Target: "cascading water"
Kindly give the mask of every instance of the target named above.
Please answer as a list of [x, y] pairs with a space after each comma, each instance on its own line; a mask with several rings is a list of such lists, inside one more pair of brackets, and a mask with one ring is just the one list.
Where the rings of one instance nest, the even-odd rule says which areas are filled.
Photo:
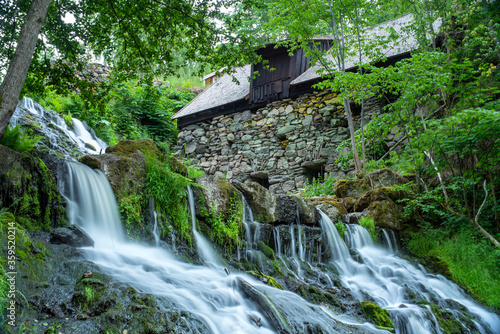
[[222, 267], [215, 253], [209, 243], [198, 231], [196, 225], [195, 205], [194, 200], [192, 189], [189, 185], [187, 191], [187, 196], [191, 219], [193, 235], [194, 235], [198, 253], [206, 264], [218, 267]]
[[[222, 270], [201, 266], [197, 266], [181, 262], [174, 255], [163, 249], [142, 246], [124, 241], [115, 200], [110, 186], [103, 174], [78, 163], [67, 163], [68, 172], [62, 184], [62, 191], [70, 203], [71, 221], [81, 226], [95, 241], [95, 248], [84, 249], [88, 259], [99, 265], [104, 271], [117, 280], [126, 283], [142, 292], [152, 294], [166, 307], [174, 306], [192, 314], [202, 321], [207, 328], [201, 333], [256, 333], [273, 333], [272, 327], [254, 304], [245, 299], [241, 293], [234, 289], [236, 275], [228, 276]], [[260, 318], [263, 326], [258, 329], [249, 319], [249, 314], [258, 319]]]
[[64, 120], [55, 112], [46, 110], [38, 104], [33, 102], [30, 98], [24, 97], [22, 101], [18, 104], [10, 121], [11, 128], [18, 125], [23, 125], [31, 127], [37, 134], [42, 135], [40, 143], [46, 146], [51, 154], [55, 152], [61, 153], [67, 158], [75, 158], [81, 155], [90, 154], [98, 154], [105, 151], [107, 145], [100, 139], [89, 132], [82, 122], [76, 119], [72, 119], [74, 131], [70, 129]]
[[[350, 249], [359, 255], [359, 262], [353, 259], [344, 243], [338, 234], [334, 225], [328, 217], [322, 213], [322, 225], [327, 237], [330, 248], [338, 250], [332, 259], [338, 267], [343, 285], [350, 289], [351, 293], [362, 302], [367, 294], [379, 305], [388, 310], [394, 323], [396, 332], [405, 334], [438, 333], [443, 332], [436, 317], [432, 314], [430, 303], [424, 301], [432, 301], [433, 306], [443, 307], [451, 312], [456, 319], [462, 319], [466, 317], [460, 307], [451, 307], [455, 304], [463, 305], [469, 314], [473, 316], [473, 328], [463, 328], [462, 333], [497, 333], [500, 328], [500, 318], [496, 315], [485, 310], [465, 295], [460, 287], [440, 275], [428, 274], [423, 267], [418, 268], [407, 261], [395, 256], [393, 251], [374, 246], [371, 238], [366, 229], [359, 225], [347, 225], [348, 229], [346, 239]], [[419, 305], [415, 302], [420, 300]]]

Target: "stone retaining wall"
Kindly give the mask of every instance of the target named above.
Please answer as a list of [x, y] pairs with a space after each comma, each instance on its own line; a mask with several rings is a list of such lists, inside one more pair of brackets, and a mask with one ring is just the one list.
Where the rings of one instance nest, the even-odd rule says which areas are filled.
[[[342, 101], [334, 93], [324, 91], [304, 95], [294, 100], [290, 99], [274, 102], [256, 111], [248, 111], [217, 117], [211, 120], [184, 127], [179, 133], [177, 150], [181, 153], [192, 157], [198, 165], [209, 175], [224, 173], [228, 180], [240, 182], [251, 179], [260, 183], [276, 193], [287, 193], [304, 186], [307, 179], [321, 172], [324, 176], [335, 175], [339, 178], [352, 171], [342, 170], [335, 161], [337, 157], [336, 147], [344, 140], [350, 137]], [[365, 101], [365, 125], [373, 115], [381, 112], [382, 104], [378, 98], [372, 98]], [[360, 117], [354, 112], [355, 128], [359, 127]]]

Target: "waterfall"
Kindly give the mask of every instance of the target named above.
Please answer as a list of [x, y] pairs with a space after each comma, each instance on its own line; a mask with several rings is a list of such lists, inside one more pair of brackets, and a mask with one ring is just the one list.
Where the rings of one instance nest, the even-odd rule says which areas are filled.
[[[396, 333], [412, 334], [431, 333], [442, 333], [438, 321], [429, 309], [429, 305], [420, 306], [414, 302], [418, 300], [430, 301], [435, 305], [450, 310], [456, 319], [460, 319], [463, 311], [459, 308], [453, 309], [452, 304], [457, 303], [464, 306], [469, 314], [473, 315], [475, 328], [463, 329], [483, 333], [495, 333], [500, 327], [500, 318], [496, 315], [485, 310], [465, 295], [460, 287], [440, 275], [435, 275], [428, 273], [422, 268], [417, 268], [409, 262], [396, 256], [393, 251], [394, 247], [389, 243], [390, 249], [385, 249], [374, 246], [368, 231], [362, 226], [354, 224], [347, 224], [346, 240], [351, 251], [358, 254], [357, 261], [352, 258], [346, 246], [338, 234], [333, 223], [325, 214], [321, 213], [321, 225], [326, 234], [330, 249], [336, 250], [334, 254], [334, 260], [340, 270], [340, 274], [343, 285], [360, 301], [366, 300], [366, 295], [370, 296], [377, 304], [388, 310], [395, 326]], [[448, 300], [455, 300], [451, 304]]]
[[187, 192], [188, 206], [189, 208], [192, 226], [193, 235], [195, 239], [195, 242], [197, 247], [198, 253], [205, 263], [210, 265], [222, 267], [213, 249], [207, 240], [198, 232], [196, 225], [196, 219], [195, 206], [192, 188], [188, 185]]
[[[72, 119], [74, 131], [70, 129], [62, 118], [55, 111], [48, 111], [28, 97], [23, 97], [23, 100], [18, 104], [10, 121], [10, 126], [14, 127], [18, 125], [29, 125], [38, 134], [42, 135], [41, 143], [45, 145], [50, 149], [50, 153], [56, 152], [61, 153], [67, 158], [76, 158], [81, 155], [90, 154], [98, 154], [105, 151], [107, 146], [105, 142], [98, 138], [87, 129], [82, 122], [77, 119]], [[75, 150], [75, 143], [77, 147]]]
[[68, 201], [69, 217], [71, 222], [80, 226], [94, 239], [96, 248], [112, 248], [116, 243], [123, 242], [123, 232], [118, 210], [112, 189], [104, 174], [98, 170], [94, 170], [77, 162], [67, 162], [64, 166], [63, 180], [61, 187], [61, 193], [65, 196]]
[[[71, 222], [80, 225], [95, 241], [95, 248], [84, 248], [87, 258], [99, 265], [103, 271], [117, 280], [126, 283], [143, 293], [152, 294], [167, 309], [175, 307], [193, 314], [207, 326], [206, 332], [219, 334], [232, 333], [260, 333], [267, 334], [274, 333], [273, 328], [254, 304], [244, 298], [240, 292], [234, 289], [234, 280], [236, 276], [227, 276], [222, 269], [203, 266], [197, 266], [182, 262], [165, 249], [143, 246], [125, 241], [114, 197], [108, 182], [102, 173], [80, 164], [70, 162], [66, 164], [67, 174], [61, 185], [61, 190], [68, 200]], [[249, 318], [249, 314], [261, 319], [263, 326], [258, 329]], [[195, 209], [192, 199], [192, 191], [188, 191], [191, 209]]]

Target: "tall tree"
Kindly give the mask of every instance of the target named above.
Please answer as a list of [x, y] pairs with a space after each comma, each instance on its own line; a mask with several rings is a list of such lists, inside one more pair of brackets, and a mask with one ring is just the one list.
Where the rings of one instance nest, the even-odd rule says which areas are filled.
[[50, 2], [50, 0], [32, 0], [29, 10], [19, 36], [19, 40], [5, 77], [0, 86], [0, 138], [2, 138], [14, 111], [31, 62], [41, 28], [44, 22]]

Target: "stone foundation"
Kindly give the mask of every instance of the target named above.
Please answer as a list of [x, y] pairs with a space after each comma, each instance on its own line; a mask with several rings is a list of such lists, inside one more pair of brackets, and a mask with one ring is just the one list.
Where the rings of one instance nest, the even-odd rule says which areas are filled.
[[[243, 182], [248, 179], [258, 182], [278, 194], [288, 193], [304, 186], [306, 182], [314, 177], [334, 175], [341, 178], [353, 170], [342, 170], [335, 161], [338, 155], [336, 148], [344, 140], [350, 137], [342, 101], [333, 92], [322, 92], [303, 95], [294, 100], [290, 99], [274, 102], [256, 111], [246, 111], [219, 117], [182, 128], [179, 133], [177, 151], [190, 157], [209, 175], [223, 173], [229, 181]], [[365, 103], [365, 124], [376, 114], [381, 113], [382, 103], [378, 98], [370, 98]], [[353, 115], [356, 129], [359, 128], [360, 120], [359, 112], [354, 106]]]

